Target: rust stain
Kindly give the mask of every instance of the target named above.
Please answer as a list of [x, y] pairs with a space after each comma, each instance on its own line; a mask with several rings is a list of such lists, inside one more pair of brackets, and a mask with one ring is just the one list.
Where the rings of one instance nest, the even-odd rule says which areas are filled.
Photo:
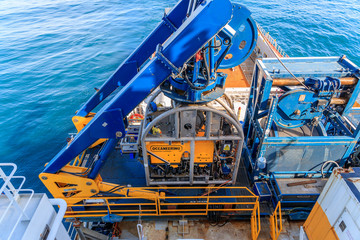
[[348, 178], [347, 180], [353, 183], [360, 182], [360, 178]]
[[220, 72], [224, 73], [228, 75], [226, 79], [225, 88], [243, 88], [250, 87], [250, 85], [246, 79], [246, 78], [240, 66], [237, 66], [231, 69], [219, 69], [218, 72]]

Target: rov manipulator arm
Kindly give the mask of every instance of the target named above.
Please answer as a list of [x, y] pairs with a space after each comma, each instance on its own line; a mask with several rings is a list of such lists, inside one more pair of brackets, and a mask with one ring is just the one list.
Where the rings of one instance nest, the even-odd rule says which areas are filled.
[[[227, 0], [206, 0], [201, 3], [192, 14], [188, 17], [162, 46], [158, 45], [155, 57], [150, 60], [144, 67], [131, 78], [131, 74], [125, 75], [126, 68], [115, 76], [120, 79], [125, 74], [123, 81], [119, 80], [121, 84], [126, 84], [114, 97], [110, 102], [103, 106], [90, 122], [76, 135], [74, 139], [53, 158], [46, 166], [43, 173], [55, 173], [62, 169], [69, 162], [99, 139], [104, 138], [110, 139], [105, 144], [104, 149], [111, 149], [115, 144], [118, 138], [125, 135], [125, 129], [124, 118], [155, 89], [173, 73], [178, 73], [181, 67], [218, 33], [231, 20], [232, 14], [232, 4]], [[99, 96], [91, 98], [85, 106], [80, 110], [78, 114], [86, 114], [103, 99]], [[108, 83], [109, 87], [107, 91], [103, 90], [103, 97], [108, 96], [116, 87], [117, 81], [112, 81], [112, 83]], [[152, 52], [152, 50], [146, 48], [146, 42], [149, 38], [136, 50]], [[180, 2], [171, 13], [174, 13], [179, 6], [182, 6], [179, 11], [183, 13], [183, 7]], [[96, 165], [93, 170], [92, 178], [97, 175]], [[150, 45], [154, 47], [156, 41], [160, 41], [164, 39], [155, 39]], [[123, 63], [118, 70], [127, 65]], [[163, 38], [170, 34], [166, 33]], [[143, 54], [139, 51], [138, 55]], [[126, 61], [133, 56], [130, 56]]]

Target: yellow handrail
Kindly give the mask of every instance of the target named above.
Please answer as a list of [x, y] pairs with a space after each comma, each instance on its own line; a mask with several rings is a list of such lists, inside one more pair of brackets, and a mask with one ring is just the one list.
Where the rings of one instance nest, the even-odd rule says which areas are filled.
[[261, 228], [260, 219], [260, 209], [259, 202], [257, 201], [254, 208], [252, 212], [251, 219], [251, 236], [252, 240], [256, 240], [258, 237], [260, 233]]
[[270, 233], [271, 237], [273, 240], [277, 240], [282, 230], [282, 218], [281, 209], [281, 205], [280, 201], [279, 201], [274, 211], [274, 212], [270, 217]]
[[[125, 217], [126, 216], [206, 216], [211, 212], [239, 212], [251, 214], [252, 239], [256, 239], [260, 231], [260, 214], [258, 197], [245, 187], [221, 187], [221, 190], [226, 190], [227, 194], [231, 191], [234, 195], [221, 195], [219, 192], [214, 195], [209, 195], [214, 193], [214, 189], [219, 190], [219, 187], [152, 187], [148, 188], [132, 188], [135, 190], [152, 190], [155, 192], [162, 190], [181, 190], [185, 196], [165, 196], [159, 194], [152, 199], [146, 199], [139, 197], [115, 196], [98, 196], [90, 198], [75, 204], [68, 204], [68, 210], [63, 218], [76, 218], [99, 217], [103, 217], [109, 214], [114, 214]], [[195, 189], [200, 189], [205, 190], [205, 194], [199, 196], [194, 194]]]

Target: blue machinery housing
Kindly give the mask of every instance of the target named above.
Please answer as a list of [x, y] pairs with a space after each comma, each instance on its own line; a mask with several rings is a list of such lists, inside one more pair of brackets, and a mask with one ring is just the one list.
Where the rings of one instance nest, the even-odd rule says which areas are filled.
[[[350, 112], [360, 91], [360, 86], [357, 82], [357, 67], [344, 57], [340, 58], [328, 57], [324, 58], [288, 58], [281, 61], [297, 76], [304, 85], [311, 81], [303, 81], [316, 78], [320, 81], [328, 81], [329, 77], [335, 78], [340, 82], [343, 78], [343, 85], [339, 86], [337, 90], [332, 89], [314, 89], [301, 84], [291, 77], [287, 70], [275, 59], [265, 59], [257, 61], [253, 78], [244, 127], [246, 145], [244, 154], [249, 170], [253, 177], [262, 177], [261, 173], [295, 171], [310, 171], [320, 167], [322, 163], [329, 161], [336, 161], [339, 165], [343, 166], [353, 152], [359, 139], [360, 124], [356, 126], [346, 119]], [[261, 156], [265, 158], [267, 165], [262, 169], [258, 169], [258, 160]]]
[[[358, 111], [353, 107], [360, 91], [360, 84], [358, 84], [359, 68], [344, 56], [339, 58], [335, 57], [311, 58], [282, 58], [282, 63], [275, 59], [264, 59], [256, 61], [244, 125], [245, 144], [243, 152], [244, 161], [250, 180], [256, 182], [268, 182], [263, 187], [273, 192], [273, 200], [275, 204], [280, 200], [283, 210], [298, 208], [299, 212], [292, 218], [301, 219], [307, 216], [306, 211], [310, 210], [320, 192], [293, 192], [296, 185], [282, 184], [286, 178], [288, 184], [291, 179], [302, 178], [306, 179], [318, 178], [319, 183], [327, 174], [327, 170], [331, 170], [335, 166], [351, 165], [353, 160], [353, 154], [358, 145], [360, 134], [360, 126], [356, 119]], [[295, 74], [296, 80], [290, 73]], [[290, 71], [285, 69], [284, 64]], [[303, 185], [310, 182], [305, 181]]]

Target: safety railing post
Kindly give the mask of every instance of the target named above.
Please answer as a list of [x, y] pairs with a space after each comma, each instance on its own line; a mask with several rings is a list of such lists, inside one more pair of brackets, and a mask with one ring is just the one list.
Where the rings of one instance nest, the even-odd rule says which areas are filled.
[[257, 214], [258, 221], [258, 225], [257, 236], [259, 235], [261, 229], [260, 216], [260, 210], [259, 199], [257, 199], [257, 212], [258, 216]]
[[271, 239], [275, 239], [275, 234], [274, 219], [274, 215], [270, 215], [269, 221], [270, 223], [270, 233]]
[[111, 208], [109, 204], [108, 199], [105, 199], [106, 205], [108, 210], [109, 216], [112, 212], [111, 211]]
[[258, 237], [261, 229], [260, 220], [260, 210], [258, 198], [257, 198], [255, 203], [254, 206], [251, 217], [251, 236], [252, 240], [256, 240]]
[[251, 236], [252, 240], [253, 240], [257, 239], [255, 237], [255, 229], [254, 231], [255, 227], [255, 223], [254, 218], [255, 218], [254, 214], [254, 210], [253, 210], [251, 218]]
[[157, 202], [158, 198], [156, 198], [154, 199], [154, 203], [156, 214], [157, 215], [159, 215], [159, 211], [158, 200]]
[[274, 240], [278, 239], [280, 234], [282, 230], [282, 218], [281, 209], [281, 205], [280, 201], [279, 201], [275, 209], [273, 214], [271, 215], [269, 220], [270, 222], [270, 231], [271, 239]]
[[158, 212], [158, 216], [161, 216], [161, 208], [160, 197], [157, 197], [156, 200]]
[[208, 215], [209, 199], [210, 191], [207, 192], [207, 197], [206, 210], [206, 215]]

